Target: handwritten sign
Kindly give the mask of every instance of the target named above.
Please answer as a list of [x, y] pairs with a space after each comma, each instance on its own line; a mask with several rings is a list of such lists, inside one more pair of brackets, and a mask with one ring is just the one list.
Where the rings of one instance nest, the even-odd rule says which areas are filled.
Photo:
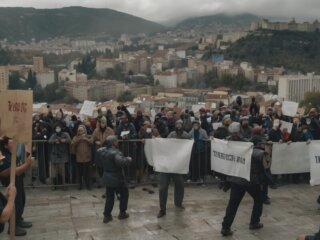
[[89, 101], [85, 100], [80, 111], [80, 115], [83, 115], [92, 117], [93, 115], [94, 110], [96, 106], [96, 102], [92, 101]]
[[1, 111], [0, 120], [0, 135], [4, 135], [15, 139], [19, 143], [25, 144], [27, 151], [31, 152], [32, 140], [32, 124], [33, 102], [33, 91], [13, 90], [8, 90], [6, 91], [0, 91], [0, 113]]

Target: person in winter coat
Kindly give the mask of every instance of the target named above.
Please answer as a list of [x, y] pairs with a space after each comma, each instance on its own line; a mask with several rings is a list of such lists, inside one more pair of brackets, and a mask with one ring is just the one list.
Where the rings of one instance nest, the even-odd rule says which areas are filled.
[[55, 190], [57, 185], [59, 185], [59, 179], [58, 181], [59, 174], [62, 178], [62, 185], [66, 184], [65, 183], [65, 162], [66, 164], [69, 160], [70, 152], [70, 147], [71, 139], [68, 133], [66, 132], [62, 132], [61, 126], [57, 125], [55, 129], [55, 133], [51, 136], [48, 142], [50, 147], [50, 151], [49, 157], [51, 164], [51, 176], [53, 181], [54, 187], [53, 189]]
[[128, 204], [129, 193], [126, 181], [124, 176], [122, 172], [122, 167], [129, 165], [132, 161], [132, 157], [125, 157], [118, 149], [118, 141], [117, 136], [111, 135], [113, 136], [108, 136], [102, 147], [97, 152], [97, 163], [103, 167], [103, 181], [106, 186], [106, 199], [104, 213], [104, 217], [103, 222], [107, 223], [113, 220], [111, 213], [113, 209], [114, 203], [115, 194], [119, 194], [120, 198], [120, 212], [118, 218], [121, 220], [128, 218], [129, 214], [126, 213]]
[[[172, 178], [174, 182], [175, 186], [174, 201], [176, 207], [180, 209], [184, 209], [184, 208], [182, 204], [184, 195], [184, 183], [183, 174], [161, 173], [159, 175], [159, 192], [160, 210], [157, 216], [159, 218], [163, 218], [166, 214], [166, 207], [168, 194], [168, 190], [171, 179]], [[189, 139], [191, 138], [189, 134], [183, 130], [183, 123], [181, 120], [177, 120], [175, 126], [175, 131], [171, 132], [168, 137], [169, 138], [184, 139]]]
[[78, 176], [79, 190], [81, 190], [84, 182], [88, 190], [92, 189], [91, 188], [91, 176], [90, 172], [91, 172], [92, 150], [92, 142], [91, 138], [88, 134], [87, 136], [86, 128], [83, 124], [78, 127], [77, 135], [72, 139], [71, 146], [72, 152], [75, 154], [76, 158], [78, 172]]
[[262, 214], [263, 206], [261, 191], [261, 186], [264, 175], [263, 158], [267, 155], [263, 149], [266, 142], [262, 137], [257, 137], [254, 143], [255, 145], [252, 155], [251, 160], [250, 181], [237, 177], [228, 177], [228, 180], [231, 184], [231, 189], [229, 202], [226, 211], [225, 216], [223, 220], [221, 234], [224, 236], [230, 236], [234, 233], [231, 231], [231, 227], [237, 212], [239, 206], [246, 192], [248, 192], [254, 201], [251, 218], [249, 226], [250, 230], [255, 230], [263, 228], [263, 224], [259, 221]]

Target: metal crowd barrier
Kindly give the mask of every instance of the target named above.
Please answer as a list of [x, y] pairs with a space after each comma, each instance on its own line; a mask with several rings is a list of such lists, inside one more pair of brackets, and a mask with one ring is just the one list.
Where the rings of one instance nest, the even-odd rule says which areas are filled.
[[[136, 185], [153, 184], [157, 182], [157, 173], [154, 172], [152, 167], [148, 165], [144, 152], [144, 141], [140, 139], [135, 140], [119, 140], [119, 150], [126, 156], [130, 156], [133, 160], [130, 166], [124, 168], [124, 174], [129, 184]], [[51, 173], [50, 148], [50, 144], [45, 140], [33, 140], [33, 151], [32, 155], [34, 159], [33, 165], [26, 175], [25, 180], [26, 186], [39, 187], [48, 187], [53, 185]], [[205, 184], [213, 181], [210, 163], [210, 155], [211, 145], [210, 141], [200, 141], [194, 144], [190, 161], [189, 174], [185, 176], [186, 182], [190, 183]], [[65, 164], [65, 182], [61, 181], [56, 186], [67, 186], [77, 184], [77, 173], [75, 156], [69, 151], [68, 156], [68, 160]], [[93, 145], [93, 149], [91, 171], [93, 186], [101, 186], [101, 176], [95, 164], [94, 157], [95, 150]]]

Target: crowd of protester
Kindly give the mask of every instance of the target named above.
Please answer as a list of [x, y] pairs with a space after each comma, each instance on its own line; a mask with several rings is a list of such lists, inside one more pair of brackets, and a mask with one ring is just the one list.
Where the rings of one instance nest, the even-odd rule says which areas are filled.
[[[305, 116], [297, 115], [293, 117], [283, 116], [280, 102], [273, 102], [266, 110], [264, 115], [259, 112], [259, 105], [253, 97], [251, 106], [243, 106], [240, 97], [232, 105], [228, 106], [221, 105], [218, 109], [212, 110], [202, 108], [196, 113], [187, 110], [181, 113], [177, 113], [171, 109], [163, 108], [152, 117], [139, 110], [134, 115], [130, 113], [124, 105], [117, 107], [117, 112], [113, 113], [109, 110], [105, 112], [98, 110], [98, 118], [86, 118], [81, 120], [76, 115], [65, 116], [61, 109], [54, 116], [50, 110], [47, 114], [34, 115], [33, 136], [34, 143], [33, 154], [38, 162], [40, 182], [46, 183], [50, 178], [52, 185], [59, 185], [67, 183], [79, 183], [80, 190], [84, 185], [89, 190], [92, 186], [92, 180], [96, 178], [96, 185], [101, 185], [99, 181], [102, 171], [95, 161], [95, 153], [109, 135], [116, 135], [120, 141], [120, 148], [125, 156], [129, 155], [133, 157], [136, 169], [131, 169], [128, 173], [129, 177], [136, 178], [139, 182], [145, 173], [152, 174], [152, 169], [146, 163], [143, 151], [143, 139], [156, 137], [167, 138], [169, 134], [175, 130], [175, 124], [178, 119], [182, 121], [182, 130], [187, 132], [195, 140], [190, 165], [190, 173], [187, 180], [201, 182], [206, 175], [210, 173], [209, 148], [208, 139], [212, 137], [229, 140], [244, 140], [249, 141], [255, 135], [265, 136], [269, 142], [287, 143], [296, 142], [308, 142], [320, 139], [320, 127], [318, 111], [313, 107]], [[301, 179], [300, 175], [284, 176], [284, 180], [288, 180], [298, 183]], [[291, 122], [293, 126], [290, 133], [287, 128], [281, 128], [281, 121]]]
[[[132, 115], [124, 105], [119, 106], [114, 114], [110, 109], [105, 112], [99, 109], [97, 118], [87, 117], [81, 120], [77, 115], [68, 116], [61, 110], [54, 114], [50, 110], [44, 114], [36, 114], [33, 119], [32, 132], [33, 143], [32, 152], [38, 167], [37, 176], [42, 183], [52, 185], [54, 190], [60, 187], [64, 189], [66, 184], [78, 184], [79, 190], [84, 187], [90, 190], [94, 185], [100, 188], [103, 184], [103, 167], [96, 158], [98, 149], [102, 147], [107, 138], [115, 135], [119, 141], [119, 149], [125, 157], [130, 156], [133, 164], [126, 171], [126, 177], [129, 181], [134, 179], [138, 182], [145, 177], [154, 178], [153, 169], [147, 164], [143, 149], [144, 139], [153, 138], [169, 138], [181, 136], [186, 139], [194, 139], [190, 165], [190, 172], [184, 180], [203, 183], [206, 176], [212, 173], [210, 167], [210, 141], [208, 141], [211, 137], [234, 141], [249, 141], [254, 142], [257, 137], [266, 139], [270, 145], [265, 150], [272, 154], [272, 147], [270, 147], [273, 142], [288, 144], [292, 142], [304, 142], [309, 143], [313, 140], [320, 140], [320, 124], [318, 111], [314, 108], [310, 109], [307, 114], [302, 116], [298, 114], [292, 117], [282, 115], [281, 102], [272, 102], [263, 115], [258, 104], [253, 97], [250, 106], [244, 106], [239, 96], [235, 102], [228, 106], [220, 104], [218, 108], [213, 110], [202, 108], [197, 112], [186, 110], [182, 112], [177, 112], [173, 109], [163, 108], [154, 116], [146, 115], [141, 109]], [[264, 204], [271, 204], [268, 195], [268, 185], [276, 188], [276, 181], [270, 170], [271, 158], [264, 161], [265, 172], [268, 179], [264, 185], [262, 192]], [[309, 176], [305, 174], [280, 175], [281, 181], [291, 181], [298, 184], [301, 180], [307, 180]], [[230, 188], [226, 176], [216, 173], [215, 177], [219, 178], [221, 188], [226, 191]], [[10, 139], [2, 136], [1, 143], [1, 152], [9, 154]], [[7, 179], [9, 175], [2, 172], [7, 169], [0, 164], [0, 177], [5, 186], [9, 185]], [[29, 155], [21, 166], [22, 170], [17, 175], [23, 174], [32, 164]], [[23, 221], [22, 212], [18, 218], [17, 226], [26, 227], [31, 227], [30, 223]], [[281, 127], [281, 121], [293, 123], [292, 131]], [[22, 184], [17, 191], [17, 196], [21, 194], [20, 200], [25, 198]], [[7, 196], [9, 201], [15, 193], [15, 189], [9, 188]], [[24, 207], [25, 199], [19, 205]]]

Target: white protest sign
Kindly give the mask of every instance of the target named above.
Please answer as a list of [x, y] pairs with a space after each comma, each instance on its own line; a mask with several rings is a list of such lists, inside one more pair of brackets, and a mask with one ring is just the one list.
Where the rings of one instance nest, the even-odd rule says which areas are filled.
[[147, 160], [150, 165], [152, 164], [156, 172], [168, 173], [187, 174], [189, 171], [189, 167], [192, 149], [194, 141], [193, 140], [171, 139], [155, 138], [157, 139], [147, 139], [145, 146], [145, 152]]
[[283, 115], [287, 116], [291, 116], [292, 117], [296, 115], [297, 114], [298, 106], [299, 104], [295, 102], [288, 101], [284, 101], [282, 104], [282, 111]]
[[310, 181], [311, 186], [320, 185], [320, 141], [312, 141], [309, 146], [310, 165], [311, 180]]
[[284, 121], [281, 121], [281, 128], [280, 128], [282, 132], [284, 128], [287, 128], [289, 134], [290, 133], [291, 133], [293, 127], [293, 123], [288, 122]]
[[217, 108], [217, 104], [215, 103], [211, 103], [211, 107], [212, 109], [216, 109]]
[[195, 114], [199, 112], [200, 109], [205, 107], [205, 104], [198, 104], [196, 105], [192, 105], [192, 110]]
[[128, 107], [127, 109], [131, 115], [132, 114], [135, 112], [135, 107]]
[[310, 163], [308, 151], [308, 145], [304, 142], [293, 143], [289, 144], [285, 143], [279, 144], [281, 143], [273, 143], [272, 154], [272, 161], [271, 170], [272, 174], [288, 174], [301, 173], [305, 173], [310, 171]]
[[88, 116], [92, 117], [93, 115], [94, 110], [96, 106], [96, 102], [92, 101], [89, 101], [85, 100], [83, 104], [79, 114], [82, 115]]
[[234, 176], [246, 179], [246, 180], [250, 181], [251, 159], [253, 148], [253, 144], [246, 142], [237, 142], [227, 141], [215, 139], [211, 141], [211, 169], [217, 172], [225, 174], [230, 176]]
[[145, 139], [145, 142], [144, 151], [147, 161], [150, 166], [154, 166], [153, 156], [153, 152], [152, 148], [153, 144], [152, 141], [154, 139]]

